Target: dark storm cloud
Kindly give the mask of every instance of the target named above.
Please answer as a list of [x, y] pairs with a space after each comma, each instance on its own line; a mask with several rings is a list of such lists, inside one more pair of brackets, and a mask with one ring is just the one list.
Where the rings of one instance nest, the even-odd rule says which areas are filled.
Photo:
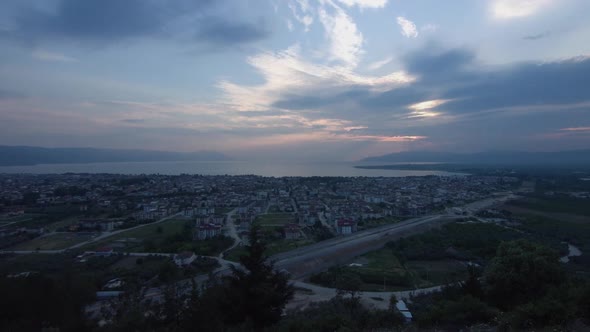
[[60, 0], [54, 12], [42, 11], [31, 7], [21, 11], [16, 17], [16, 30], [11, 32], [11, 37], [29, 42], [60, 39], [82, 42], [96, 42], [107, 43], [127, 39], [145, 37], [166, 37], [173, 33], [169, 26], [185, 15], [198, 14], [203, 18], [206, 14], [207, 19], [197, 19], [191, 29], [196, 29], [199, 42], [204, 42], [218, 44], [235, 44], [246, 43], [266, 37], [269, 33], [256, 24], [235, 21], [235, 18], [227, 18], [210, 14], [221, 1], [207, 0], [192, 1], [136, 0]]
[[445, 106], [451, 111], [458, 112], [473, 112], [490, 109], [506, 107], [546, 105], [548, 104], [559, 105], [580, 103], [590, 101], [590, 58], [573, 59], [556, 62], [539, 64], [521, 64], [495, 71], [477, 73], [477, 80], [468, 82], [463, 86], [450, 89], [445, 93], [444, 99], [457, 99]]
[[403, 87], [378, 94], [372, 97], [360, 100], [360, 104], [365, 107], [377, 109], [385, 108], [390, 109], [394, 108], [399, 108], [429, 99], [432, 99], [432, 94], [427, 90], [411, 86]]
[[475, 55], [472, 51], [465, 49], [454, 49], [441, 51], [433, 50], [426, 48], [406, 55], [403, 60], [405, 69], [413, 74], [421, 75], [421, 81], [431, 81], [440, 78], [446, 79], [460, 75], [464, 75], [468, 74], [468, 66], [472, 64], [475, 60]]
[[[519, 63], [504, 67], [486, 68], [478, 65], [474, 54], [467, 50], [459, 49], [438, 53], [422, 52], [406, 57], [406, 68], [413, 74], [419, 75], [419, 81], [407, 88], [416, 91], [427, 91], [429, 96], [422, 100], [437, 99], [453, 99], [455, 100], [445, 105], [445, 110], [452, 112], [473, 112], [503, 107], [549, 104], [569, 104], [590, 101], [590, 58], [575, 58], [561, 61], [541, 63]], [[389, 99], [393, 102], [404, 98], [393, 95]], [[393, 92], [389, 92], [379, 96], [382, 98]]]
[[199, 21], [200, 28], [196, 35], [198, 41], [205, 41], [217, 45], [228, 45], [242, 43], [252, 42], [264, 39], [270, 35], [270, 31], [266, 27], [264, 22], [253, 23], [245, 22], [237, 22], [229, 21], [216, 17], [210, 17]]
[[541, 39], [549, 36], [552, 33], [549, 31], [545, 31], [545, 32], [537, 34], [524, 36], [523, 39], [526, 40], [532, 40], [530, 41]]
[[[354, 91], [356, 98], [351, 98], [362, 112], [357, 112], [356, 118], [367, 118], [372, 114], [378, 114], [386, 111], [390, 113], [407, 114], [409, 105], [428, 100], [441, 99], [452, 100], [438, 108], [446, 113], [451, 114], [475, 113], [481, 111], [520, 106], [561, 105], [590, 102], [590, 58], [574, 58], [555, 62], [535, 63], [519, 63], [508, 66], [486, 67], [479, 65], [473, 52], [465, 49], [458, 49], [443, 51], [435, 51], [424, 49], [404, 57], [404, 67], [409, 73], [418, 77], [416, 82], [406, 86], [380, 93], [371, 93], [367, 87], [364, 91], [356, 87], [350, 90], [344, 90], [339, 93], [325, 96], [321, 94], [305, 95], [286, 95], [274, 105], [287, 109], [308, 108], [317, 108], [336, 114], [341, 111], [330, 106], [345, 99], [341, 97], [349, 91]], [[351, 119], [356, 115], [345, 113]]]

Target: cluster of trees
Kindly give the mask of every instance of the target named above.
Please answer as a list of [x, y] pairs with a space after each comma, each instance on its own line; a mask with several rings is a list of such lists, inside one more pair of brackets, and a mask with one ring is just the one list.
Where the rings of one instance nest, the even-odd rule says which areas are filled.
[[83, 311], [83, 307], [94, 299], [94, 285], [86, 280], [81, 279], [72, 274], [66, 272], [58, 278], [53, 278], [43, 275], [34, 273], [26, 277], [8, 277], [4, 275], [0, 280], [0, 327], [1, 331], [39, 331], [44, 328], [60, 328], [64, 331], [78, 331], [91, 329]]
[[[525, 233], [491, 224], [473, 223], [462, 224], [458, 223], [452, 223], [444, 226], [440, 229], [390, 242], [386, 246], [394, 251], [395, 255], [403, 262], [414, 260], [436, 260], [448, 258], [486, 262], [495, 256], [497, 247], [501, 242], [519, 239], [523, 237], [534, 240], [540, 236], [532, 233]], [[560, 240], [555, 239], [543, 238], [544, 241], [549, 243], [556, 248], [561, 248]], [[449, 248], [454, 249], [449, 252]]]
[[[85, 307], [94, 301], [95, 285], [89, 279], [81, 278], [72, 273], [48, 276], [41, 274], [15, 278], [3, 277], [0, 281], [0, 331], [38, 331], [44, 328], [57, 328], [61, 331], [95, 330], [100, 331], [181, 331], [260, 330], [276, 324], [281, 318], [285, 304], [290, 300], [294, 292], [286, 274], [276, 271], [264, 255], [265, 246], [259, 238], [259, 230], [254, 228], [251, 234], [250, 245], [246, 247], [247, 254], [239, 258], [243, 267], [232, 267], [231, 275], [221, 278], [212, 278], [215, 282], [202, 289], [174, 283], [163, 289], [163, 298], [158, 301], [147, 300], [141, 292], [131, 292], [103, 307], [100, 318], [109, 323], [100, 327], [94, 322], [89, 321], [85, 315]], [[159, 271], [166, 277], [166, 271]]]
[[294, 291], [286, 274], [276, 271], [264, 255], [265, 245], [260, 237], [260, 230], [254, 226], [251, 232], [250, 244], [246, 248], [246, 255], [240, 257], [241, 267], [232, 267], [231, 275], [223, 278], [211, 278], [208, 286], [199, 290], [195, 285], [183, 286], [173, 285], [165, 289], [163, 300], [150, 303], [144, 300], [141, 295], [131, 294], [115, 302], [103, 313], [110, 323], [99, 330], [104, 331], [192, 331], [196, 330], [211, 331], [228, 331], [260, 330], [276, 324], [281, 318], [284, 307], [293, 295]]
[[448, 287], [436, 294], [414, 298], [412, 307], [419, 326], [423, 327], [444, 326], [448, 328], [458, 328], [477, 323], [486, 323], [497, 326], [502, 330], [526, 330], [544, 327], [568, 328], [576, 319], [590, 319], [590, 282], [567, 275], [558, 260], [557, 252], [539, 244], [525, 240], [518, 240], [502, 243], [498, 248], [497, 253], [483, 273], [471, 268], [468, 280], [459, 285]]

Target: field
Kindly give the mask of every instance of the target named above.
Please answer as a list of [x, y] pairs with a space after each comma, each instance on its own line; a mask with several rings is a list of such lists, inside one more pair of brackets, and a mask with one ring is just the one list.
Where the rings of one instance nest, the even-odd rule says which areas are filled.
[[413, 278], [412, 278], [416, 288], [421, 288], [450, 283], [455, 281], [464, 280], [467, 278], [467, 268], [464, 263], [454, 260], [446, 259], [448, 260], [426, 261], [411, 261], [406, 263], [407, 271], [412, 274]]
[[171, 219], [161, 223], [152, 224], [141, 227], [120, 233], [104, 239], [98, 242], [89, 244], [90, 245], [83, 247], [88, 250], [91, 250], [105, 246], [117, 241], [126, 242], [128, 243], [126, 250], [131, 251], [139, 250], [143, 249], [143, 245], [144, 241], [156, 241], [165, 239], [167, 237], [183, 232], [184, 228], [188, 221], [181, 219]]
[[311, 277], [309, 281], [328, 287], [335, 287], [337, 279], [343, 275], [357, 275], [361, 283], [361, 291], [395, 291], [428, 287], [463, 280], [466, 275], [466, 267], [463, 263], [450, 259], [428, 261], [424, 260], [408, 261], [403, 265], [391, 249], [383, 248], [358, 257], [345, 266], [333, 268]]
[[538, 196], [534, 197], [529, 197], [519, 200], [510, 202], [509, 205], [515, 206], [540, 212], [553, 213], [564, 213], [583, 216], [590, 217], [590, 202], [586, 199], [580, 199], [568, 197], [549, 197]]
[[24, 242], [17, 245], [9, 249], [12, 250], [54, 250], [65, 249], [71, 246], [76, 244], [90, 239], [93, 236], [87, 233], [82, 234], [72, 233], [58, 233], [49, 235], [38, 237], [29, 241]]
[[262, 227], [272, 227], [274, 226], [279, 227], [284, 225], [295, 221], [294, 216], [290, 213], [271, 213], [267, 214], [263, 214], [258, 216], [256, 220]]
[[0, 223], [5, 223], [20, 222], [30, 220], [36, 216], [38, 216], [34, 214], [26, 213], [24, 214], [11, 217], [4, 218], [0, 218]]

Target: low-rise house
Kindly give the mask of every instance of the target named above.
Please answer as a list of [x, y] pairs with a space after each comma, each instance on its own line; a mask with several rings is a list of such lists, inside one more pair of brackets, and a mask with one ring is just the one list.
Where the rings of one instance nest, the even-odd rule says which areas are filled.
[[340, 219], [336, 221], [336, 230], [338, 234], [342, 234], [344, 235], [351, 234], [357, 231], [357, 222], [353, 220], [349, 219]]
[[212, 238], [221, 234], [221, 226], [213, 224], [207, 224], [203, 225], [200, 225], [197, 229], [196, 235], [197, 239], [202, 240]]
[[94, 254], [96, 256], [100, 256], [107, 257], [112, 255], [113, 253], [114, 255], [114, 251], [112, 247], [103, 247], [98, 249], [97, 249]]

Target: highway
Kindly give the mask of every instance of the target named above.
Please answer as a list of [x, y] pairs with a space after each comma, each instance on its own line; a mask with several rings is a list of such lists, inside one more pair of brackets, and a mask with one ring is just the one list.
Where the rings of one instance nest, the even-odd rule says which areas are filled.
[[338, 237], [270, 257], [270, 260], [274, 262], [277, 269], [284, 269], [288, 271], [294, 279], [300, 279], [312, 273], [318, 272], [334, 265], [343, 263], [347, 260], [370, 251], [377, 249], [393, 239], [416, 232], [437, 227], [453, 219], [445, 215], [436, 215], [416, 218], [408, 220], [398, 223], [358, 232], [352, 235]]

